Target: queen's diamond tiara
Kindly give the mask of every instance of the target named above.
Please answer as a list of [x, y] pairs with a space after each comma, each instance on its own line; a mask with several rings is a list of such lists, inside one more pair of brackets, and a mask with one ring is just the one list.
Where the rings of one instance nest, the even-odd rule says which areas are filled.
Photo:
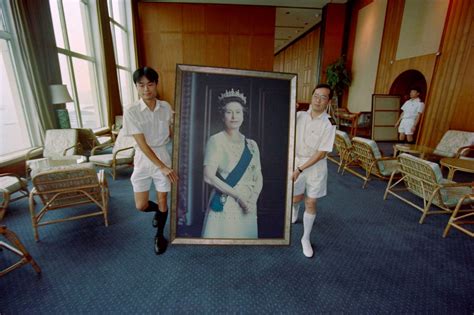
[[228, 90], [221, 94], [218, 98], [219, 101], [221, 101], [225, 99], [225, 98], [234, 97], [240, 98], [243, 102], [245, 105], [246, 103], [246, 98], [239, 90], [235, 91], [233, 90], [235, 89], [231, 89], [230, 91]]

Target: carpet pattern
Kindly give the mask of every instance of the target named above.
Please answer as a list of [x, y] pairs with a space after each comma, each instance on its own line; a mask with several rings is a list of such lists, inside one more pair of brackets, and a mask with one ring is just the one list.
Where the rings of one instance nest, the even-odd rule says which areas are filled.
[[[444, 215], [429, 216], [423, 225], [418, 224], [421, 212], [390, 196], [386, 202], [382, 200], [386, 182], [375, 180], [370, 181], [367, 189], [361, 189], [362, 181], [351, 174], [339, 175], [333, 163], [329, 163], [329, 195], [318, 202], [318, 211], [311, 239], [315, 249], [315, 257], [309, 260], [303, 256], [300, 243], [302, 232], [302, 212], [298, 223], [292, 226], [290, 246], [207, 246], [171, 245], [165, 255], [156, 256], [153, 251], [154, 230], [151, 226], [152, 215], [135, 211], [128, 170], [119, 170], [116, 181], [108, 180], [112, 195], [110, 201], [110, 224], [107, 229], [99, 217], [40, 227], [40, 243], [34, 242], [27, 202], [25, 198], [11, 204], [2, 223], [15, 231], [43, 270], [42, 277], [37, 277], [31, 267], [26, 266], [0, 278], [0, 313], [46, 313], [50, 314], [79, 313], [296, 313], [449, 313], [472, 314], [474, 310], [473, 285], [474, 242], [466, 235], [454, 230], [443, 240], [442, 233], [448, 217]], [[0, 268], [12, 262], [14, 257], [4, 250], [0, 255]]]

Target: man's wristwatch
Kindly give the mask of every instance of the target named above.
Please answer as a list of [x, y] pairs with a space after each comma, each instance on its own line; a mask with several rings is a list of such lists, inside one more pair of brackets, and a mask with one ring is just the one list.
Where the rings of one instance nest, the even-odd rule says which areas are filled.
[[297, 167], [297, 170], [301, 173], [304, 171], [299, 167]]

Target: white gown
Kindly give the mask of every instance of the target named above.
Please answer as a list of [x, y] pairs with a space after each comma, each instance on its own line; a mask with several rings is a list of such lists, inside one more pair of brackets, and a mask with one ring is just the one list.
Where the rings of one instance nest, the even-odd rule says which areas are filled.
[[[248, 212], [244, 213], [242, 209], [234, 198], [228, 196], [224, 204], [223, 211], [218, 212], [213, 210], [208, 207], [204, 221], [202, 236], [204, 238], [225, 238], [248, 239], [258, 239], [257, 209], [257, 201], [262, 188], [262, 180], [260, 158], [258, 147], [255, 141], [246, 139], [246, 143], [252, 155], [250, 163], [240, 180], [234, 188], [243, 196], [248, 196], [251, 201]], [[217, 166], [217, 170], [225, 179], [231, 171], [232, 171], [239, 161], [243, 150], [243, 146], [239, 145], [239, 150], [236, 150], [236, 145], [229, 142], [223, 131], [209, 137], [205, 153], [204, 165], [210, 165]], [[215, 190], [213, 190], [209, 199], [210, 201], [215, 191]]]

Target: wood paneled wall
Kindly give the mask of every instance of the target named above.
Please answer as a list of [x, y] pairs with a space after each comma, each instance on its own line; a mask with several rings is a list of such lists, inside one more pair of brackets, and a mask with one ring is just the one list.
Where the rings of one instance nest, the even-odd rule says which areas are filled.
[[275, 56], [273, 70], [279, 72], [298, 73], [297, 92], [297, 102], [309, 103], [311, 100], [311, 94], [312, 90], [316, 84], [316, 79], [319, 72], [318, 68], [319, 50], [320, 27], [317, 27], [281, 51]]
[[437, 62], [431, 88], [426, 101], [429, 107], [426, 113], [420, 143], [429, 146], [434, 146], [438, 143], [445, 131], [451, 129], [469, 131], [474, 131], [474, 94], [473, 90], [474, 82], [474, 69], [473, 65], [474, 55], [474, 22], [474, 2], [470, 0], [452, 0], [450, 6], [442, 40], [441, 53]]
[[188, 64], [257, 70], [272, 71], [273, 63], [275, 8], [271, 7], [224, 5], [154, 3], [138, 2], [137, 38], [139, 50], [138, 54], [140, 67], [146, 65], [155, 68], [161, 77], [158, 90], [161, 98], [173, 104], [175, 95], [176, 64]]

